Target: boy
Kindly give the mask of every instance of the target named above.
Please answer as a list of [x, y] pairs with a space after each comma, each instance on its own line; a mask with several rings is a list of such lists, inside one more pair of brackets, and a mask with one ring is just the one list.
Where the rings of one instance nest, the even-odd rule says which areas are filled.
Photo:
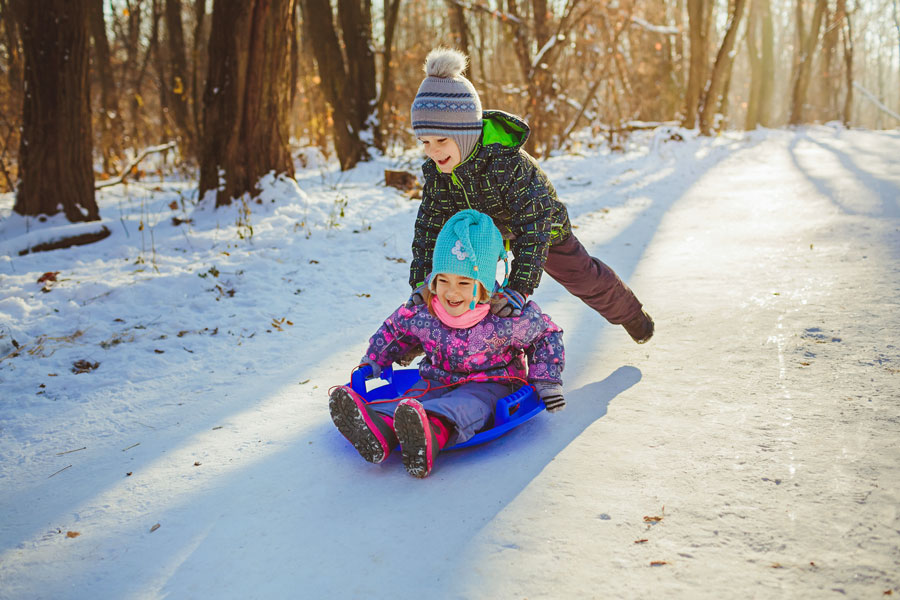
[[502, 111], [482, 111], [480, 99], [471, 82], [461, 75], [466, 66], [467, 57], [456, 50], [439, 48], [429, 52], [425, 66], [426, 77], [420, 87], [411, 108], [412, 126], [429, 159], [423, 164], [424, 184], [423, 197], [415, 225], [409, 282], [413, 289], [408, 305], [422, 303], [426, 275], [431, 271], [434, 243], [443, 224], [455, 213], [464, 209], [474, 209], [489, 215], [509, 242], [514, 255], [508, 285], [496, 292], [491, 302], [491, 312], [500, 316], [516, 317], [538, 285], [543, 270], [614, 325], [620, 323], [637, 343], [644, 343], [652, 337], [655, 325], [632, 291], [607, 265], [590, 255], [572, 232], [566, 208], [558, 199], [552, 184], [533, 158], [522, 149], [529, 132], [528, 124]]

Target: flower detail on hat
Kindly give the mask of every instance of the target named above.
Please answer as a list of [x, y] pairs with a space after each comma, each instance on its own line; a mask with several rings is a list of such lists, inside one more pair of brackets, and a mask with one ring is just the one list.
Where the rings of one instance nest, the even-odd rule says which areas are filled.
[[461, 240], [457, 240], [455, 244], [451, 250], [451, 253], [455, 255], [459, 261], [463, 261], [468, 257], [468, 253], [463, 249], [463, 245]]

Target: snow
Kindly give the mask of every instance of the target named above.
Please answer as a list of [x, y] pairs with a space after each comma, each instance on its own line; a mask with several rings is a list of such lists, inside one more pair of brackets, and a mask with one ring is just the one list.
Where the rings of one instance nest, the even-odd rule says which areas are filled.
[[[413, 598], [876, 597], [900, 590], [900, 516], [900, 353], [897, 349], [900, 277], [900, 133], [818, 127], [699, 138], [694, 131], [668, 129], [637, 135], [623, 155], [596, 149], [547, 159], [543, 165], [568, 206], [580, 240], [631, 284], [657, 323], [656, 336], [639, 347], [547, 278], [534, 298], [567, 332], [566, 411], [539, 416], [489, 445], [443, 454], [426, 480], [409, 477], [395, 455], [378, 467], [364, 462], [329, 422], [327, 388], [345, 382], [376, 326], [406, 297], [410, 238], [418, 203], [381, 184], [383, 170], [397, 165], [381, 158], [343, 174], [324, 161], [298, 171], [298, 182], [268, 176], [260, 203], [250, 200], [222, 209], [195, 206], [195, 182], [138, 181], [97, 192], [110, 237], [89, 246], [19, 256], [16, 250], [64, 224], [11, 217], [11, 195], [0, 203], [0, 450], [0, 598]], [[45, 272], [57, 272], [56, 281], [36, 282]]]

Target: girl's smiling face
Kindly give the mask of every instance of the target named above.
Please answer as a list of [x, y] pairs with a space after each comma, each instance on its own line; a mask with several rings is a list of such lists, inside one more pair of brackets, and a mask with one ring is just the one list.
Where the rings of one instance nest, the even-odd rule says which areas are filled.
[[448, 314], [455, 317], [460, 316], [469, 311], [471, 302], [476, 299], [475, 287], [479, 285], [477, 281], [471, 278], [454, 274], [440, 273], [435, 276], [434, 291], [439, 301]]
[[433, 160], [441, 172], [446, 173], [450, 173], [454, 167], [460, 164], [461, 160], [461, 154], [457, 143], [449, 137], [443, 136], [426, 135], [418, 138], [423, 145], [423, 149], [427, 157]]

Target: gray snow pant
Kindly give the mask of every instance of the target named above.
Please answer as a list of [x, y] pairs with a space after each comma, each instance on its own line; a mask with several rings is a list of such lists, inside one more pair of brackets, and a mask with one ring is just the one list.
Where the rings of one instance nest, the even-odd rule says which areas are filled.
[[573, 294], [613, 324], [623, 324], [636, 316], [641, 312], [642, 305], [631, 290], [610, 267], [590, 255], [573, 233], [566, 240], [559, 244], [550, 246], [544, 268], [545, 272]]
[[[431, 413], [445, 418], [452, 426], [447, 447], [469, 440], [479, 431], [492, 425], [497, 400], [512, 393], [515, 388], [507, 383], [487, 382], [472, 382], [445, 388], [430, 390], [420, 397], [421, 391], [428, 388], [428, 380], [422, 380], [395, 401], [369, 405], [375, 411], [392, 417], [401, 399], [411, 396], [421, 402], [427, 413]], [[441, 383], [432, 380], [431, 387], [440, 387]]]

